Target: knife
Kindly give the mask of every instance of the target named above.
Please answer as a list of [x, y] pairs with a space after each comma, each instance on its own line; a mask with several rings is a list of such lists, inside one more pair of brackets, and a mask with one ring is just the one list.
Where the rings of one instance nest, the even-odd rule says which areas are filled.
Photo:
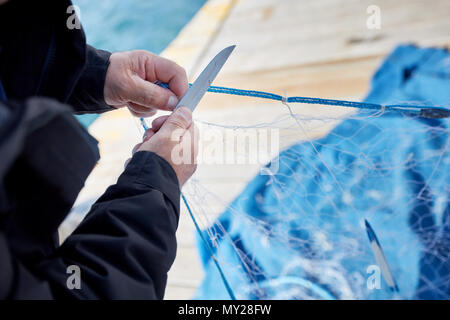
[[[235, 47], [235, 45], [225, 48], [216, 55], [202, 72], [178, 103], [175, 107], [174, 111], [181, 106], [184, 106], [188, 108], [193, 112], [210, 86], [225, 63], [228, 59]], [[145, 130], [149, 129], [143, 118], [141, 118], [141, 123]], [[162, 87], [168, 88], [168, 84], [156, 82]]]
[[367, 220], [365, 220], [365, 224], [366, 230], [371, 246], [372, 251], [375, 257], [375, 259], [386, 282], [391, 291], [395, 292], [399, 292], [399, 289], [385, 255], [383, 250], [377, 237], [373, 229]]
[[188, 108], [193, 112], [204, 95], [231, 54], [235, 47], [235, 45], [226, 48], [219, 52], [211, 61], [195, 81], [191, 87], [178, 103], [174, 109], [175, 110], [181, 106], [184, 106]]

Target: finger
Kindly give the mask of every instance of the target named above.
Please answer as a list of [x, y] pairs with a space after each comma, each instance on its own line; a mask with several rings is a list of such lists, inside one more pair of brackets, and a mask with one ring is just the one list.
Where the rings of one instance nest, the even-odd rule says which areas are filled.
[[132, 150], [132, 154], [134, 155], [139, 148], [143, 143], [138, 143], [138, 144], [134, 146]]
[[152, 125], [152, 130], [156, 132], [158, 131], [167, 119], [168, 119], [169, 115], [165, 115], [157, 118], [153, 120]]
[[169, 136], [171, 137], [175, 132], [181, 136], [190, 126], [192, 122], [192, 113], [188, 108], [184, 107], [180, 107], [168, 117], [157, 133], [158, 134]]
[[155, 109], [164, 110], [172, 110], [176, 106], [178, 102], [178, 98], [169, 90], [152, 83], [143, 79], [136, 75], [133, 79], [134, 80], [133, 85], [128, 91], [128, 98], [132, 103], [140, 105], [144, 107]]
[[110, 105], [115, 108], [120, 109], [118, 108], [128, 107], [128, 104], [126, 103], [122, 104], [114, 105]]
[[150, 117], [154, 115], [155, 114], [149, 111], [148, 113], [139, 113], [134, 111], [130, 109], [129, 108], [130, 113], [134, 116], [138, 118], [146, 118]]
[[147, 130], [144, 134], [143, 138], [143, 142], [148, 141], [155, 133], [156, 132], [152, 130], [154, 129], [151, 129]]
[[128, 103], [128, 108], [133, 111], [141, 117], [145, 118], [153, 116], [157, 113], [157, 110], [148, 108], [138, 104], [131, 102]]
[[146, 79], [153, 82], [158, 80], [169, 84], [169, 87], [174, 94], [180, 99], [187, 91], [189, 87], [188, 82], [187, 76], [185, 70], [180, 66], [174, 62], [165, 58], [153, 54], [152, 58], [147, 60], [147, 64], [146, 68], [147, 74], [146, 73], [147, 78]]
[[138, 118], [148, 118], [154, 116], [155, 113], [151, 112], [145, 113], [139, 113], [135, 112], [132, 110], [130, 110], [130, 113], [134, 116]]

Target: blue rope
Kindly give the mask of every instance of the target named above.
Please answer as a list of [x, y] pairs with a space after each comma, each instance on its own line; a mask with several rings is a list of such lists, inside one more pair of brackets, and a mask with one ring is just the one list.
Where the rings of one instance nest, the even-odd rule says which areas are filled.
[[227, 94], [254, 97], [274, 100], [279, 101], [285, 101], [288, 103], [299, 103], [316, 104], [349, 107], [362, 109], [385, 110], [389, 110], [403, 112], [410, 112], [418, 114], [423, 117], [432, 118], [445, 118], [450, 117], [450, 108], [446, 107], [412, 105], [385, 105], [363, 102], [348, 101], [344, 100], [327, 99], [307, 97], [285, 97], [275, 94], [261, 91], [247, 90], [215, 86], [211, 86], [208, 90], [210, 92]]
[[269, 99], [278, 101], [282, 101], [283, 100], [282, 96], [276, 94], [259, 91], [251, 90], [246, 90], [231, 88], [214, 86], [210, 86], [208, 90], [208, 92], [219, 93], [235, 95], [244, 96], [256, 97], [258, 98]]
[[[406, 112], [413, 113], [426, 118], [445, 118], [450, 117], [450, 107], [443, 107], [419, 105], [384, 105], [372, 103], [341, 100], [306, 97], [285, 97], [275, 94], [261, 91], [251, 90], [247, 90], [232, 88], [217, 86], [210, 86], [207, 92], [253, 97], [273, 100], [278, 101], [285, 101], [288, 103], [299, 103], [316, 104], [337, 106], [364, 109], [380, 110], [381, 111], [388, 110], [400, 112]], [[164, 83], [158, 83], [161, 87], [168, 88], [168, 84]]]
[[229, 283], [226, 278], [224, 273], [215, 255], [213, 250], [209, 244], [209, 243], [205, 238], [198, 224], [188, 203], [183, 193], [181, 193], [181, 196], [185, 205], [194, 224], [197, 232], [200, 236], [202, 241], [207, 249], [209, 253], [211, 258], [214, 262], [217, 268], [231, 300], [236, 300], [236, 298], [232, 289]]

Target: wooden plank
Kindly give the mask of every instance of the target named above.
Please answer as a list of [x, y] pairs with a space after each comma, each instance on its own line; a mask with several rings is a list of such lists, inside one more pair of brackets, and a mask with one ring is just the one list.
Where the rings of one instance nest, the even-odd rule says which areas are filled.
[[[441, 0], [434, 1], [431, 7], [427, 1], [416, 0], [408, 1], [403, 0], [393, 1], [361, 1], [357, 0], [345, 1], [326, 0], [307, 2], [293, 0], [277, 1], [240, 1], [211, 45], [201, 64], [204, 65], [213, 54], [229, 44], [237, 44], [237, 48], [220, 74], [270, 70], [295, 65], [321, 62], [330, 60], [356, 58], [365, 56], [384, 55], [400, 43], [415, 42], [421, 45], [448, 45], [450, 37], [450, 20], [447, 16], [450, 12], [450, 2]], [[381, 10], [381, 30], [369, 30], [366, 25], [367, 16], [366, 10], [369, 5], [378, 5]]]

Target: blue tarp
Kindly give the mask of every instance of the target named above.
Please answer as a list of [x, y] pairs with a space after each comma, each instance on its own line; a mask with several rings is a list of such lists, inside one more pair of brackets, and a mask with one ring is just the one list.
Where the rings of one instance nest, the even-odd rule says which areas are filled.
[[[211, 244], [237, 297], [251, 299], [285, 298], [290, 299], [316, 298], [325, 299], [389, 299], [394, 298], [417, 299], [450, 299], [450, 184], [449, 119], [426, 119], [388, 111], [381, 116], [372, 111], [363, 111], [343, 121], [325, 137], [315, 141], [296, 144], [279, 154], [280, 168], [274, 176], [257, 175], [204, 235], [208, 240], [213, 233], [215, 242]], [[372, 79], [371, 90], [365, 101], [383, 104], [393, 103], [450, 106], [450, 53], [443, 49], [429, 48], [421, 49], [411, 45], [397, 47], [387, 58]], [[364, 226], [364, 218], [370, 222], [383, 248], [399, 288], [399, 293], [390, 292], [382, 276], [379, 286], [373, 281], [376, 274], [376, 263]], [[203, 244], [199, 241], [200, 251], [206, 275], [195, 297], [201, 299], [229, 299], [228, 294], [213, 263]]]

